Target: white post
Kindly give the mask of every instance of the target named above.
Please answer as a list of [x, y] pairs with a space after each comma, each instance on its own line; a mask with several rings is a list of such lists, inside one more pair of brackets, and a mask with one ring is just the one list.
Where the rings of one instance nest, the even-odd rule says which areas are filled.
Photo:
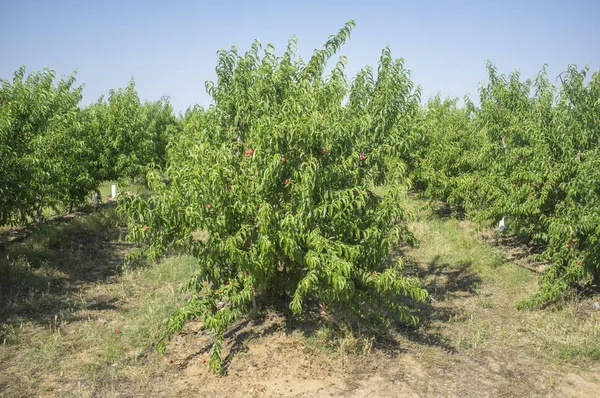
[[112, 193], [112, 198], [114, 199], [116, 196], [116, 185], [112, 185], [111, 189]]
[[505, 225], [504, 216], [500, 221], [498, 225], [498, 231], [503, 231], [505, 229]]

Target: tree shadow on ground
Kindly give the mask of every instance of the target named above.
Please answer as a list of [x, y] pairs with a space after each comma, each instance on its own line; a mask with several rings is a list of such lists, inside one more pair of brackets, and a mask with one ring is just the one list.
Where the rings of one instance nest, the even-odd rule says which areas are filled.
[[460, 262], [452, 265], [442, 261], [441, 257], [438, 255], [425, 265], [416, 263], [408, 260], [404, 260], [405, 269], [411, 274], [415, 275], [423, 281], [423, 286], [428, 292], [431, 298], [436, 301], [444, 301], [456, 295], [470, 295], [475, 293], [482, 281], [479, 275], [472, 270], [472, 261]]
[[[26, 236], [15, 238], [10, 233], [4, 234], [13, 238], [4, 241], [0, 254], [0, 323], [9, 322], [11, 318], [39, 323], [46, 323], [63, 311], [77, 312], [84, 304], [75, 299], [85, 286], [94, 283], [104, 283], [121, 273], [124, 255], [130, 250], [131, 245], [119, 240], [124, 231], [119, 225], [114, 209], [108, 203], [99, 211], [84, 217], [57, 217], [26, 232], [20, 231]], [[100, 308], [114, 303], [95, 303]]]
[[431, 209], [431, 216], [435, 217], [439, 219], [446, 220], [451, 218], [455, 218], [461, 220], [465, 219], [466, 215], [464, 207], [459, 206], [455, 206], [453, 207], [446, 203], [441, 202], [434, 204], [432, 202]]
[[[235, 356], [248, 350], [248, 344], [250, 340], [257, 338], [261, 336], [270, 335], [283, 330], [282, 325], [276, 322], [268, 322], [266, 317], [264, 314], [259, 317], [250, 320], [244, 329], [233, 330], [229, 333], [225, 335], [226, 339], [230, 340], [230, 349], [223, 361], [222, 366], [223, 372], [227, 372]], [[251, 328], [247, 329], [249, 325]]]
[[[430, 298], [427, 302], [419, 303], [412, 301], [404, 303], [414, 309], [414, 313], [420, 321], [417, 327], [396, 323], [378, 328], [371, 325], [363, 325], [362, 329], [354, 327], [350, 329], [352, 334], [351, 338], [369, 343], [373, 350], [393, 357], [408, 351], [402, 342], [403, 338], [421, 345], [437, 347], [451, 355], [456, 354], [457, 350], [443, 334], [437, 331], [439, 324], [449, 321], [457, 316], [457, 308], [452, 305], [451, 300], [475, 295], [482, 279], [473, 271], [471, 262], [463, 262], [451, 265], [438, 256], [426, 264], [418, 264], [405, 259], [405, 270], [407, 274], [417, 276], [424, 282], [423, 287], [428, 291]], [[320, 308], [319, 303], [313, 300], [306, 300], [304, 304], [305, 310], [301, 315], [292, 316], [289, 309], [289, 298], [281, 297], [273, 302], [269, 300], [269, 305], [264, 305], [252, 316], [238, 322], [224, 335], [224, 352], [226, 352], [222, 365], [222, 369], [225, 375], [237, 355], [248, 350], [248, 344], [250, 340], [280, 332], [288, 334], [298, 333], [306, 339], [314, 339], [324, 328], [331, 332], [334, 340], [347, 338], [348, 329], [343, 318]], [[191, 360], [209, 352], [213, 342], [209, 342], [199, 350], [186, 356], [180, 366], [186, 368]]]
[[413, 303], [414, 313], [419, 319], [418, 327], [405, 327], [403, 332], [411, 341], [428, 346], [437, 346], [451, 354], [456, 354], [456, 348], [451, 345], [446, 337], [436, 331], [438, 324], [447, 322], [459, 315], [456, 308], [452, 305], [451, 300], [465, 298], [475, 294], [482, 281], [479, 275], [473, 271], [471, 262], [460, 262], [453, 265], [443, 262], [440, 256], [436, 256], [430, 262], [423, 264], [405, 260], [405, 270], [411, 274], [419, 277], [423, 282], [423, 288], [429, 292], [429, 299], [423, 303]]
[[[446, 337], [437, 331], [437, 325], [448, 321], [457, 316], [457, 310], [450, 304], [440, 304], [456, 298], [467, 297], [475, 294], [481, 281], [476, 272], [472, 271], [470, 261], [452, 265], [443, 262], [440, 257], [436, 257], [425, 266], [409, 262], [405, 266], [410, 273], [419, 276], [424, 282], [423, 287], [430, 293], [430, 300], [424, 303], [407, 302], [403, 303], [411, 306], [420, 321], [417, 327], [395, 323], [378, 329], [372, 325], [366, 325], [360, 330], [352, 328], [352, 338], [370, 343], [372, 350], [394, 357], [408, 351], [403, 345], [400, 336], [420, 345], [437, 347], [451, 355], [457, 354], [457, 350]], [[249, 340], [283, 331], [287, 334], [298, 333], [308, 340], [314, 338], [324, 327], [331, 331], [334, 339], [344, 339], [348, 330], [343, 327], [341, 319], [320, 309], [317, 302], [305, 301], [305, 312], [298, 316], [291, 316], [287, 301], [283, 298], [268, 308], [264, 308], [254, 317], [242, 320], [225, 334], [225, 345], [229, 347], [222, 365], [223, 373], [227, 372], [236, 355], [247, 351]], [[186, 367], [191, 360], [210, 351], [213, 343], [208, 343], [198, 351], [187, 356], [180, 366]]]
[[[284, 322], [281, 317], [267, 316], [270, 312], [265, 310], [257, 313], [252, 317], [246, 318], [238, 322], [224, 334], [224, 347], [227, 347], [226, 354], [222, 361], [222, 375], [227, 374], [230, 366], [235, 357], [239, 354], [247, 351], [249, 341], [258, 337], [271, 335], [279, 331], [285, 330]], [[185, 369], [194, 359], [211, 352], [213, 344], [212, 340], [203, 346], [198, 350], [189, 354], [180, 362], [179, 368]], [[204, 329], [200, 333], [202, 334], [207, 333]]]

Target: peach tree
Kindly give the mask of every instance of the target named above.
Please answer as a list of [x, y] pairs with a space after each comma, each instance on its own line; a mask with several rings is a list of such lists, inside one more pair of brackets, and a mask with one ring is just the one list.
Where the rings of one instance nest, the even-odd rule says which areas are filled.
[[279, 58], [270, 44], [260, 56], [261, 47], [257, 40], [243, 56], [235, 49], [219, 51], [216, 83], [206, 83], [214, 103], [207, 109], [198, 108], [187, 113], [183, 135], [171, 143], [168, 164], [147, 174], [153, 194], [150, 198], [122, 197], [118, 208], [129, 224], [129, 238], [145, 244], [138, 254], [156, 258], [171, 249], [183, 250], [198, 258], [198, 271], [185, 286], [190, 298], [166, 323], [158, 347], [163, 351], [167, 340], [190, 319], [201, 318], [205, 327], [215, 333], [210, 364], [213, 371], [220, 371], [223, 336], [229, 325], [262, 300], [286, 299], [292, 314], [299, 314], [309, 306], [320, 305], [330, 311], [353, 315], [344, 318], [351, 322], [394, 317], [400, 322], [416, 323], [410, 304], [427, 298], [417, 279], [403, 275], [401, 260], [392, 260], [391, 250], [398, 241], [415, 242], [407, 226], [407, 214], [400, 204], [408, 186], [403, 158], [415, 135], [412, 121], [418, 111], [419, 89], [415, 89], [401, 59], [394, 61], [388, 48], [383, 51], [377, 72], [367, 66], [350, 82], [344, 74], [346, 59], [342, 56], [329, 74], [324, 74], [328, 60], [335, 55], [349, 37], [354, 21], [350, 21], [305, 63], [295, 57], [295, 38]]
[[107, 98], [102, 97], [95, 103], [84, 109], [89, 116], [88, 127], [102, 144], [99, 149], [98, 160], [98, 167], [104, 180], [128, 180], [144, 176], [149, 164], [164, 166], [166, 157], [166, 148], [169, 137], [173, 135], [178, 128], [178, 124], [171, 105], [168, 101], [142, 101], [136, 90], [133, 77], [125, 88], [109, 90]]
[[525, 242], [537, 245], [543, 251], [539, 257], [547, 266], [540, 279], [540, 290], [530, 298], [518, 303], [518, 307], [540, 307], [564, 297], [565, 293], [597, 283], [600, 276], [599, 226], [600, 218], [599, 150], [600, 128], [600, 76], [598, 72], [587, 78], [588, 69], [578, 70], [574, 65], [561, 75], [560, 90], [550, 83], [544, 68], [534, 79], [521, 80], [519, 72], [503, 76], [488, 62], [489, 82], [480, 88], [480, 107], [475, 107], [467, 100], [467, 106], [458, 109], [450, 99], [442, 103], [439, 99], [431, 101], [420, 121], [423, 136], [416, 151], [422, 162], [413, 166], [420, 186], [431, 199], [440, 200], [465, 209], [467, 216], [485, 226], [495, 227], [500, 219], [505, 218], [508, 233], [518, 236]]
[[40, 223], [43, 219], [43, 210], [47, 208], [68, 207], [84, 203], [99, 184], [99, 176], [96, 172], [97, 165], [96, 158], [98, 141], [88, 126], [88, 121], [80, 107], [82, 86], [75, 86], [75, 73], [57, 80], [55, 72], [48, 68], [27, 74], [23, 65], [14, 74], [12, 81], [0, 79], [0, 224], [26, 224], [37, 218]]
[[519, 74], [501, 75], [489, 64], [489, 84], [481, 88], [481, 107], [474, 121], [476, 130], [486, 131], [488, 144], [481, 144], [490, 160], [471, 178], [464, 178], [464, 190], [478, 193], [471, 202], [474, 217], [480, 221], [496, 223], [502, 217], [506, 217], [508, 231], [542, 248], [540, 259], [547, 261], [548, 265], [540, 279], [540, 290], [530, 298], [519, 303], [518, 307], [539, 307], [557, 300], [575, 288], [597, 283], [599, 275], [598, 224], [600, 214], [598, 174], [598, 144], [600, 137], [600, 75], [596, 72], [586, 85], [587, 69], [579, 70], [573, 65], [563, 74], [560, 89], [555, 88], [548, 79], [545, 68], [532, 80], [521, 80]]

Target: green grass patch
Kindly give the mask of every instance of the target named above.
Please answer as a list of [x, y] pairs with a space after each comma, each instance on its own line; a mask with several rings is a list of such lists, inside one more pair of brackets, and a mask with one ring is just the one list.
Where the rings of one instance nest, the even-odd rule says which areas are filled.
[[583, 359], [587, 359], [595, 361], [600, 361], [600, 343], [596, 342], [591, 343], [582, 345], [574, 345], [562, 344], [558, 346], [558, 357], [569, 360]]

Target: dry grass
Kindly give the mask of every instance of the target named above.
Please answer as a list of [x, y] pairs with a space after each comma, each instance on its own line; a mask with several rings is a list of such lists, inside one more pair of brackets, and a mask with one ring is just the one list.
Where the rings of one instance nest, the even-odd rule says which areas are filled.
[[413, 231], [420, 241], [420, 247], [405, 252], [409, 267], [420, 274], [432, 295], [434, 309], [447, 314], [446, 319], [435, 320], [427, 325], [447, 337], [455, 349], [468, 349], [474, 353], [487, 350], [508, 355], [528, 355], [554, 366], [565, 363], [580, 364], [600, 360], [600, 312], [592, 309], [593, 298], [541, 311], [519, 311], [514, 307], [518, 301], [532, 294], [537, 288], [537, 274], [519, 264], [512, 260], [510, 251], [502, 246], [490, 246], [483, 237], [487, 231], [478, 232], [469, 222], [437, 218], [416, 201], [417, 220], [412, 225]]
[[176, 288], [194, 271], [195, 259], [174, 257], [157, 263], [146, 269], [122, 271], [122, 259], [131, 246], [119, 240], [123, 232], [112, 210], [108, 208], [98, 213], [46, 225], [36, 230], [24, 241], [8, 245], [7, 250], [8, 259], [0, 265], [3, 275], [0, 299], [0, 396], [15, 396], [62, 395], [76, 390], [78, 396], [95, 396], [117, 381], [133, 386], [145, 384], [162, 369], [164, 359], [156, 356], [153, 349], [162, 321], [175, 309], [182, 299]]
[[417, 309], [422, 322], [419, 329], [392, 329], [376, 334], [357, 336], [345, 328], [323, 322], [319, 314], [305, 322], [291, 321], [275, 311], [259, 312], [236, 326], [226, 338], [225, 355], [227, 374], [220, 379], [209, 373], [206, 362], [211, 339], [196, 321], [191, 323], [169, 344], [166, 358], [156, 355], [153, 347], [162, 322], [184, 298], [177, 289], [194, 272], [196, 260], [186, 257], [172, 257], [143, 268], [123, 272], [122, 259], [131, 247], [120, 240], [123, 231], [110, 210], [53, 224], [24, 240], [5, 246], [10, 260], [0, 264], [3, 275], [0, 306], [0, 396], [180, 396], [191, 395], [232, 396], [317, 396], [343, 394], [353, 396], [488, 396], [594, 396], [600, 389], [596, 375], [600, 358], [600, 311], [591, 310], [594, 297], [543, 311], [517, 311], [514, 304], [537, 289], [536, 274], [514, 262], [505, 246], [491, 246], [471, 224], [438, 217], [417, 200], [406, 203], [416, 215], [410, 227], [421, 242], [418, 248], [399, 247], [398, 253], [404, 257], [407, 273], [420, 275], [432, 299]]

